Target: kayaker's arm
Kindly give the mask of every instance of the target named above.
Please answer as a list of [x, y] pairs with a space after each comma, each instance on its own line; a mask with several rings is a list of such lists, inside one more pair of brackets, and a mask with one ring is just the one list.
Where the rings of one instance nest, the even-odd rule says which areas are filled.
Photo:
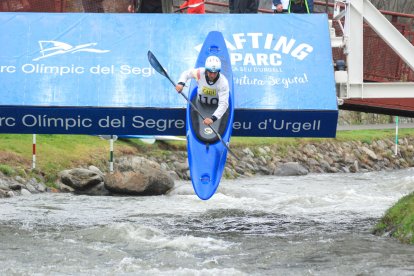
[[196, 79], [198, 81], [200, 77], [200, 69], [198, 68], [196, 69], [190, 69], [185, 71], [181, 74], [177, 84], [175, 87], [177, 91], [178, 92], [180, 93], [183, 89], [187, 81], [192, 78]]
[[218, 118], [216, 116], [212, 115], [211, 118], [205, 118], [203, 121], [204, 124], [206, 125], [210, 125], [214, 123], [216, 121], [217, 121]]

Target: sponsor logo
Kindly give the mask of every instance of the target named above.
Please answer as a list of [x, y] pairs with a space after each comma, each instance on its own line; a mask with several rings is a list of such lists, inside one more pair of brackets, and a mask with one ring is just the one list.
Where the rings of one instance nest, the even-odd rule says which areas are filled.
[[98, 43], [90, 43], [82, 44], [75, 46], [70, 45], [70, 44], [58, 41], [39, 41], [40, 50], [41, 56], [33, 59], [33, 61], [37, 61], [43, 59], [51, 57], [51, 56], [67, 54], [71, 53], [71, 54], [79, 52], [88, 52], [100, 54], [110, 52], [110, 50], [103, 50], [94, 48]]
[[[299, 42], [294, 39], [282, 35], [277, 37], [272, 33], [234, 33], [231, 40], [225, 39], [226, 45], [229, 51], [232, 66], [246, 66], [269, 67], [279, 67], [283, 64], [282, 59], [282, 55], [289, 55], [299, 61], [304, 60], [307, 56], [313, 52], [313, 46], [303, 42]], [[200, 44], [195, 47], [197, 51], [201, 51], [202, 44]]]
[[64, 64], [61, 64], [62, 61], [58, 59], [54, 59], [48, 60], [43, 63], [38, 61], [55, 56], [85, 52], [94, 54], [103, 54], [111, 52], [111, 50], [101, 49], [96, 48], [97, 42], [82, 44], [74, 46], [64, 42], [51, 40], [42, 40], [38, 42], [40, 49], [40, 56], [32, 59], [35, 62], [22, 64], [19, 69], [16, 65], [0, 65], [0, 73], [14, 73], [21, 72], [27, 74], [60, 75], [58, 76], [71, 75], [81, 75], [85, 74], [98, 75], [116, 75], [114, 74], [142, 76], [146, 78], [155, 74], [155, 70], [149, 66], [147, 67], [136, 66], [127, 64], [104, 64], [95, 63], [93, 59], [88, 59], [80, 65], [75, 63], [67, 64], [67, 59], [63, 60]]
[[210, 135], [214, 133], [213, 132], [211, 128], [207, 127], [208, 128], [204, 128], [204, 132], [206, 135]]
[[[291, 66], [292, 63], [299, 63], [304, 60], [313, 53], [314, 47], [310, 44], [303, 41], [297, 41], [294, 37], [269, 33], [253, 32], [251, 33], [233, 33], [229, 38], [225, 39], [226, 46], [229, 52], [231, 65], [234, 76], [234, 84], [242, 86], [279, 86], [286, 89], [294, 85], [305, 85], [309, 81], [306, 72], [294, 75], [290, 72], [284, 73], [284, 65]], [[198, 52], [201, 50], [202, 44], [198, 44], [195, 48]]]

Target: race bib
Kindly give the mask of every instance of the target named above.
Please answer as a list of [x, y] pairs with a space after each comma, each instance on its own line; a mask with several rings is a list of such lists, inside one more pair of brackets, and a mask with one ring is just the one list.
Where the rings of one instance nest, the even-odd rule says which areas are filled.
[[215, 96], [217, 95], [216, 89], [212, 89], [207, 87], [203, 87], [202, 90], [202, 92], [204, 95]]

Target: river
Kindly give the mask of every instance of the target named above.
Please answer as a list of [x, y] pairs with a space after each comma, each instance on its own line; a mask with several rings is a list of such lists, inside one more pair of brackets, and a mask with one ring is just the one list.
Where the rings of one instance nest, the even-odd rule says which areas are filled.
[[414, 246], [401, 244], [392, 238], [371, 235], [372, 228], [386, 209], [404, 195], [414, 190], [414, 169], [397, 171], [350, 174], [314, 174], [298, 177], [261, 177], [222, 181], [217, 193], [209, 201], [201, 201], [194, 195], [190, 181], [176, 182], [176, 187], [169, 195], [154, 197], [96, 197], [46, 193], [0, 200], [0, 275], [7, 275], [414, 275]]

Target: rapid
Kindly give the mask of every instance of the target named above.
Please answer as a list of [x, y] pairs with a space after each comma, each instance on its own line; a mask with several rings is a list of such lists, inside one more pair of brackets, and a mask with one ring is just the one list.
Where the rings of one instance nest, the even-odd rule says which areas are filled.
[[414, 246], [401, 244], [392, 238], [375, 236], [371, 233], [375, 224], [387, 209], [400, 198], [414, 190], [414, 169], [401, 170], [350, 174], [313, 174], [297, 177], [279, 177], [271, 176], [222, 181], [216, 194], [209, 201], [202, 201], [195, 196], [190, 181], [178, 181], [173, 191], [166, 196], [146, 197], [106, 197], [48, 193], [4, 199], [0, 200], [0, 275], [414, 275]]

